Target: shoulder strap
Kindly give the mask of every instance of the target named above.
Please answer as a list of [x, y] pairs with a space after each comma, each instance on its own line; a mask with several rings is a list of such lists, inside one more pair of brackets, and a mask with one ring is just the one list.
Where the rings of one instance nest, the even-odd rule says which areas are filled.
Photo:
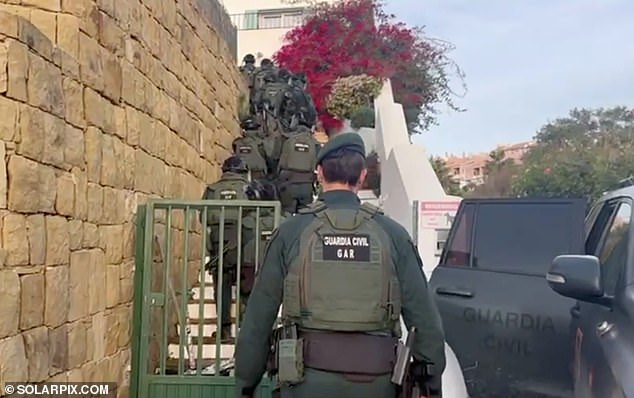
[[382, 210], [378, 207], [367, 202], [364, 202], [360, 207], [361, 209], [367, 213], [369, 213], [372, 217], [377, 214], [383, 215], [384, 214]]
[[298, 213], [303, 214], [316, 214], [320, 213], [326, 209], [326, 204], [322, 201], [317, 201], [299, 210]]

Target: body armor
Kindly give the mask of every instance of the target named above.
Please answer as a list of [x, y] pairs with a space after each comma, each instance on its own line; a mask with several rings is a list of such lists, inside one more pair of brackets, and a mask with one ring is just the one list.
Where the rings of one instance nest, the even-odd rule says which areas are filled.
[[373, 218], [380, 211], [371, 205], [363, 205], [358, 209], [329, 209], [322, 203], [317, 203], [300, 212], [314, 214], [315, 218], [302, 234], [300, 242], [300, 253], [290, 266], [284, 285], [283, 317], [303, 329], [352, 332], [391, 331], [397, 328], [401, 311], [401, 294], [395, 266], [392, 259], [390, 238]]

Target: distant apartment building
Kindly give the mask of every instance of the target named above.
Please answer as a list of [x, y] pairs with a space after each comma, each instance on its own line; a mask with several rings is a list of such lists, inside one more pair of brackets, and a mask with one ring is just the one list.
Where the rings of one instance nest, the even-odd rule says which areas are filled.
[[536, 145], [536, 143], [532, 141], [526, 141], [528, 142], [523, 142], [515, 144], [507, 145], [500, 146], [499, 148], [503, 150], [506, 158], [512, 159], [517, 163], [521, 163], [523, 157], [530, 149]]
[[489, 154], [470, 154], [460, 156], [450, 155], [444, 158], [445, 162], [450, 174], [455, 180], [459, 182], [461, 187], [472, 184], [477, 185], [484, 183], [484, 168]]
[[294, 4], [287, 4], [281, 0], [221, 0], [225, 8], [230, 15], [233, 23], [237, 28], [237, 44], [238, 63], [242, 63], [242, 58], [249, 52], [256, 57], [257, 65], [262, 58], [271, 58], [275, 52], [282, 47], [285, 33], [302, 24], [311, 11], [307, 4], [301, 1]]
[[[464, 154], [460, 156], [454, 155], [448, 155], [444, 157], [445, 162], [450, 174], [455, 180], [459, 182], [461, 187], [469, 185], [478, 185], [484, 182], [485, 172], [484, 174], [486, 163], [490, 158], [488, 153], [478, 153], [476, 154]], [[505, 158], [512, 159], [517, 163], [521, 163], [523, 157], [536, 143], [529, 141], [515, 144], [505, 145], [501, 145], [496, 148], [502, 150]]]

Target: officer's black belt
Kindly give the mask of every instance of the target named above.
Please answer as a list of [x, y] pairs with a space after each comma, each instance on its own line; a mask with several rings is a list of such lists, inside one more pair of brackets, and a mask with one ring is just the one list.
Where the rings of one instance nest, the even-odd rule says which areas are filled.
[[393, 370], [396, 357], [396, 347], [399, 340], [395, 337], [370, 335], [358, 333], [303, 331], [300, 335], [304, 340], [304, 367], [331, 372], [352, 374], [373, 375], [381, 375], [390, 374]]

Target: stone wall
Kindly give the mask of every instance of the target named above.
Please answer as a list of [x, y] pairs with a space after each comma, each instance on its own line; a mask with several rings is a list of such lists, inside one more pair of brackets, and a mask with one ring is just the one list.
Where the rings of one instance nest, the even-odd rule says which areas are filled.
[[134, 259], [134, 227], [136, 207], [149, 197], [200, 198], [205, 184], [218, 179], [220, 162], [229, 154], [231, 142], [238, 132], [237, 99], [242, 88], [232, 52], [195, 0], [0, 0], [0, 160], [0, 295], [0, 381], [115, 381], [121, 384], [120, 395], [125, 396], [130, 355]]

